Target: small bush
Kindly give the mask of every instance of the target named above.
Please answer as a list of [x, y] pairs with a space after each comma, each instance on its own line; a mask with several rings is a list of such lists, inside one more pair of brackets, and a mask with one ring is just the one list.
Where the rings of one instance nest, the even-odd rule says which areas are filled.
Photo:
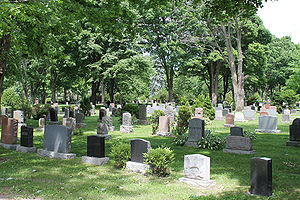
[[219, 150], [224, 148], [225, 144], [225, 138], [211, 134], [208, 134], [200, 140], [198, 144], [199, 144], [199, 148], [213, 150]]
[[163, 111], [159, 110], [155, 110], [152, 115], [151, 114], [150, 120], [152, 127], [152, 133], [153, 135], [156, 134], [157, 130], [158, 130], [159, 122], [159, 118], [160, 116], [164, 116], [166, 114]]
[[246, 137], [250, 138], [251, 141], [254, 141], [256, 138], [256, 134], [253, 130], [252, 132], [250, 131], [244, 131], [244, 137]]
[[120, 113], [129, 112], [133, 117], [134, 115], [137, 119], [139, 116], [139, 105], [137, 104], [131, 103], [127, 103], [129, 104], [124, 104], [126, 105], [122, 108], [122, 112]]
[[186, 142], [188, 139], [188, 134], [181, 134], [183, 135], [178, 135], [174, 138], [173, 143], [174, 145], [179, 146], [183, 146]]
[[1, 104], [6, 107], [10, 107], [14, 110], [16, 109], [17, 105], [20, 105], [22, 101], [21, 95], [19, 94], [18, 93], [14, 87], [10, 87], [12, 88], [5, 89], [3, 92], [1, 99]]
[[130, 144], [122, 141], [118, 141], [114, 143], [111, 148], [111, 154], [113, 158], [114, 162], [114, 166], [117, 168], [124, 168], [126, 164], [126, 162], [130, 160], [130, 154], [131, 156], [130, 148]]
[[151, 173], [160, 176], [164, 177], [170, 174], [170, 165], [174, 162], [175, 158], [173, 150], [167, 147], [158, 147], [160, 148], [152, 149], [149, 152], [144, 154], [145, 159], [145, 163], [149, 164], [151, 167]]
[[187, 104], [181, 106], [179, 109], [178, 115], [178, 119], [177, 123], [176, 130], [179, 135], [185, 134], [186, 133], [188, 129], [189, 121], [191, 118], [192, 114], [192, 110], [188, 103], [185, 103]]
[[80, 109], [84, 115], [85, 116], [90, 116], [90, 111], [92, 108], [92, 106], [90, 102], [90, 98], [86, 97], [84, 97], [80, 103]]
[[207, 118], [211, 120], [214, 120], [215, 116], [215, 110], [213, 108], [210, 98], [208, 96], [200, 95], [199, 95], [197, 99], [194, 101], [193, 110], [195, 110], [195, 108], [203, 108], [203, 117]]
[[74, 135], [78, 136], [83, 135], [83, 130], [80, 128], [78, 128], [73, 131], [73, 135]]
[[51, 106], [52, 105], [46, 104], [35, 104], [37, 105], [33, 105], [32, 109], [32, 113], [33, 119], [37, 120], [43, 117], [48, 114], [48, 111]]

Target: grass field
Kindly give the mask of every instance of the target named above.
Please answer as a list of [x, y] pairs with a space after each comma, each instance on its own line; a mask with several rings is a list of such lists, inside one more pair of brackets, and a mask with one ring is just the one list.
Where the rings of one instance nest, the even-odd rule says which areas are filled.
[[[110, 200], [123, 199], [161, 200], [204, 199], [224, 199], [229, 200], [252, 199], [300, 199], [300, 148], [286, 146], [285, 144], [288, 139], [288, 124], [282, 124], [280, 114], [278, 117], [280, 134], [273, 134], [259, 133], [252, 147], [258, 152], [254, 155], [243, 155], [227, 154], [220, 151], [213, 151], [172, 145], [173, 138], [156, 136], [151, 136], [151, 126], [134, 126], [134, 134], [120, 134], [118, 124], [118, 119], [113, 120], [117, 130], [110, 133], [114, 138], [106, 143], [106, 154], [110, 157], [110, 147], [116, 139], [128, 140], [132, 138], [142, 138], [150, 141], [153, 148], [163, 145], [170, 147], [175, 151], [176, 159], [172, 167], [172, 172], [170, 176], [165, 178], [135, 174], [113, 168], [112, 162], [104, 166], [94, 166], [81, 163], [81, 156], [86, 155], [86, 136], [96, 134], [97, 116], [88, 117], [84, 120], [87, 125], [83, 130], [83, 135], [72, 137], [72, 152], [77, 154], [77, 158], [72, 160], [57, 160], [40, 157], [36, 154], [27, 154], [0, 148], [0, 198], [17, 199], [35, 198], [42, 199], [106, 199]], [[203, 154], [211, 158], [211, 179], [216, 181], [216, 185], [208, 189], [192, 187], [178, 181], [183, 175], [183, 159], [184, 155], [197, 153]], [[247, 192], [250, 186], [250, 158], [259, 156], [273, 158], [273, 189], [274, 195], [270, 197], [249, 196]], [[214, 134], [225, 136], [229, 134], [229, 129], [223, 126], [224, 122], [216, 121], [205, 128], [212, 130]], [[258, 126], [258, 120], [235, 124], [253, 132]], [[34, 131], [34, 145], [42, 149], [43, 132]], [[37, 121], [30, 120], [28, 124], [37, 128]]]

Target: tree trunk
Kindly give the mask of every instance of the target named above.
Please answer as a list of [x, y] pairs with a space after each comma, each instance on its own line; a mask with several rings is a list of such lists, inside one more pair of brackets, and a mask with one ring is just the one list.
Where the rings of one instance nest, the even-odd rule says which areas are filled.
[[101, 104], [104, 104], [105, 102], [105, 87], [104, 80], [102, 80], [101, 82], [100, 80], [100, 85], [101, 99]]
[[46, 95], [45, 84], [43, 84], [42, 87], [41, 102], [42, 104], [46, 104]]
[[109, 90], [110, 102], [113, 103], [114, 101], [114, 94], [115, 80], [114, 79], [110, 79], [110, 85]]
[[0, 39], [0, 104], [1, 106], [1, 101], [4, 87], [3, 89], [3, 86], [4, 78], [6, 67], [7, 62], [8, 58], [8, 54], [10, 49], [10, 40], [11, 36], [8, 34], [3, 36]]
[[93, 105], [96, 105], [97, 103], [97, 94], [99, 90], [99, 85], [100, 85], [99, 81], [93, 81], [92, 84], [92, 90], [91, 101]]
[[173, 101], [173, 95], [174, 79], [174, 72], [172, 67], [170, 70], [169, 77], [169, 79], [167, 81], [168, 85], [167, 83], [168, 87], [168, 101], [171, 102]]
[[57, 100], [57, 81], [58, 73], [54, 70], [52, 70], [51, 73], [51, 100], [54, 104]]
[[223, 102], [226, 98], [226, 94], [228, 93], [229, 83], [229, 77], [230, 73], [228, 73], [225, 71], [223, 75]]
[[215, 61], [217, 62], [213, 62], [210, 64], [208, 69], [210, 77], [210, 90], [212, 103], [214, 106], [217, 105], [218, 89], [219, 83], [219, 79], [218, 81], [221, 65], [222, 65], [220, 61]]

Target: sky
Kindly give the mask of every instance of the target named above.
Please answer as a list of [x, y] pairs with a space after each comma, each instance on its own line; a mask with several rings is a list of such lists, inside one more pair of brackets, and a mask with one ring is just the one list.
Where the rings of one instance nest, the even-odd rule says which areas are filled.
[[300, 0], [280, 0], [271, 2], [269, 1], [264, 3], [264, 7], [258, 10], [258, 14], [263, 21], [265, 27], [274, 35], [279, 38], [286, 36], [291, 36], [293, 42], [298, 44], [300, 44]]

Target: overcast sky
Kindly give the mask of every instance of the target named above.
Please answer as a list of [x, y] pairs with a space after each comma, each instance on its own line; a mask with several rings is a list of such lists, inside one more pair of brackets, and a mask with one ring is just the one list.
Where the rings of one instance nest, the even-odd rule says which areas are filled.
[[285, 36], [291, 36], [293, 42], [300, 43], [300, 0], [279, 0], [277, 1], [264, 3], [264, 7], [258, 11], [258, 14], [263, 21], [266, 28], [269, 29], [272, 34], [279, 38]]

